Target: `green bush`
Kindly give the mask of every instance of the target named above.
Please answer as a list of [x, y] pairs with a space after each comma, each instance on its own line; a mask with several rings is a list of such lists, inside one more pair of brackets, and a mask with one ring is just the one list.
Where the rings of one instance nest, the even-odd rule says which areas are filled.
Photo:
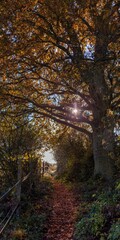
[[75, 232], [74, 236], [75, 234], [74, 238], [75, 236], [75, 240], [79, 240], [79, 239], [83, 240], [87, 240], [86, 239], [89, 235], [89, 226], [88, 219], [89, 218], [85, 217], [83, 218], [77, 223]]
[[95, 182], [90, 181], [85, 184], [81, 187], [83, 195], [82, 198], [82, 202], [80, 205], [80, 211], [75, 229], [74, 239], [77, 240], [87, 240], [87, 239], [91, 240], [95, 239], [104, 240], [116, 240], [120, 239], [120, 216], [119, 212], [120, 190], [120, 183], [118, 182], [117, 181], [113, 188], [113, 186], [111, 187], [107, 185], [103, 185], [104, 187], [104, 191], [101, 187], [102, 185], [97, 182], [99, 181]]
[[120, 219], [115, 223], [113, 223], [110, 229], [109, 234], [107, 240], [119, 240], [120, 238]]
[[24, 217], [19, 220], [16, 223], [15, 231], [14, 229], [11, 233], [11, 235], [10, 240], [19, 240], [24, 238], [26, 240], [40, 239], [42, 240], [44, 235], [44, 229], [46, 220], [46, 216], [47, 215], [43, 214], [38, 215], [34, 214], [31, 216], [32, 215], [28, 215], [25, 219]]
[[101, 235], [101, 232], [105, 222], [105, 218], [103, 213], [102, 212], [102, 206], [98, 204], [100, 203], [94, 202], [96, 203], [92, 204], [91, 210], [89, 212], [89, 214], [88, 214], [77, 223], [75, 233], [75, 239], [78, 240], [85, 240], [91, 236], [92, 237], [96, 237]]
[[[44, 231], [44, 227], [46, 220], [46, 216], [45, 214], [41, 214], [39, 215], [34, 215], [30, 217], [28, 217], [24, 223], [25, 229], [27, 233], [28, 237], [29, 240], [38, 239], [42, 239], [43, 237]], [[22, 228], [23, 226], [23, 221], [21, 222], [22, 224]]]
[[53, 148], [54, 153], [54, 157], [57, 163], [57, 176], [58, 176], [62, 179], [63, 179], [67, 182], [74, 182], [86, 181], [93, 173], [94, 164], [92, 152], [92, 148], [90, 142], [86, 136], [80, 135], [76, 133], [71, 130], [72, 131], [69, 131], [64, 134], [64, 138], [60, 138], [57, 145]]

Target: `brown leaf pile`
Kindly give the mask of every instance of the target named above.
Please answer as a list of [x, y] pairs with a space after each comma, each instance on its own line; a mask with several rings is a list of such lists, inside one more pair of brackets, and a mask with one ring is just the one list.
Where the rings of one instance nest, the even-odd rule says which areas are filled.
[[77, 206], [75, 198], [73, 194], [64, 184], [60, 183], [56, 182], [58, 183], [54, 183], [53, 203], [53, 208], [51, 216], [49, 222], [48, 227], [48, 231], [46, 235], [45, 240], [73, 240], [73, 234], [75, 221], [77, 209]]

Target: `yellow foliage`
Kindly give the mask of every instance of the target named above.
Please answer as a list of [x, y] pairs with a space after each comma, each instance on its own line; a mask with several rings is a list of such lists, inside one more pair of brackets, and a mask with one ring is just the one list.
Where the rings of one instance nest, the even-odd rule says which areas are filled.
[[107, 112], [107, 116], [113, 116], [114, 114], [114, 112], [110, 109], [108, 109]]
[[19, 240], [23, 240], [25, 238], [26, 234], [25, 230], [23, 229], [16, 229], [18, 230], [14, 230], [11, 234], [11, 238], [12, 237]]

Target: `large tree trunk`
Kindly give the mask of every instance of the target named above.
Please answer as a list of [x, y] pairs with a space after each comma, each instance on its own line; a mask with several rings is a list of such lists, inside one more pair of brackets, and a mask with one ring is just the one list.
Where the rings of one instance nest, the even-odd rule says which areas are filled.
[[90, 92], [93, 99], [94, 104], [93, 107], [93, 143], [94, 165], [94, 174], [96, 175], [98, 174], [109, 180], [113, 178], [114, 170], [114, 117], [110, 104], [110, 91], [109, 87], [106, 82], [105, 78], [104, 69], [100, 64], [93, 69], [93, 71], [91, 75], [92, 83], [90, 87]]
[[96, 175], [100, 175], [106, 179], [111, 180], [113, 179], [114, 169], [114, 140], [113, 125], [109, 123], [107, 127], [107, 124], [105, 124], [105, 125], [102, 123], [104, 126], [93, 127], [93, 145], [94, 163], [94, 174]]

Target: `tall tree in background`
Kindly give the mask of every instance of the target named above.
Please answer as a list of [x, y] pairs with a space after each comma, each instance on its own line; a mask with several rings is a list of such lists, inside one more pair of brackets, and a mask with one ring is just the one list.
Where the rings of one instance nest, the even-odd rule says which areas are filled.
[[13, 1], [7, 0], [1, 3], [2, 21], [1, 41], [2, 51], [1, 55], [2, 89], [1, 99], [3, 95], [6, 101], [12, 101], [16, 104], [21, 103], [27, 111], [34, 112], [34, 114], [50, 118], [58, 122], [74, 128], [86, 134], [91, 138], [93, 143], [94, 163], [94, 174], [100, 174], [108, 179], [112, 178], [114, 169], [114, 133], [116, 122], [116, 114], [118, 111], [120, 100], [119, 95], [118, 70], [118, 51], [119, 25], [118, 27], [119, 7], [118, 0], [89, 0], [85, 1], [53, 0], [23, 1]]

